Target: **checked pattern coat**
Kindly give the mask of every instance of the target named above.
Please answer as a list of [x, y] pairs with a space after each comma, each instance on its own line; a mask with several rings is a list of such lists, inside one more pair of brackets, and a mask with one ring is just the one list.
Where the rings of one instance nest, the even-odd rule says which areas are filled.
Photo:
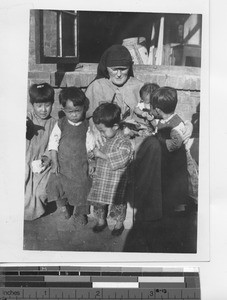
[[105, 144], [99, 149], [108, 156], [107, 160], [97, 158], [96, 167], [95, 173], [93, 178], [92, 187], [88, 197], [88, 201], [110, 205], [113, 204], [117, 205], [125, 203], [125, 192], [129, 177], [129, 170], [131, 159], [132, 161], [133, 153], [131, 142], [128, 139], [124, 137], [121, 131], [118, 131], [116, 135], [111, 139], [107, 140]]

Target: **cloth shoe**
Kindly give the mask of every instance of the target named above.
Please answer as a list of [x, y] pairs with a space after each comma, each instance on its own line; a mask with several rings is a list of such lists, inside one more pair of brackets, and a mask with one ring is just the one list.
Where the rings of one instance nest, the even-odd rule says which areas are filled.
[[102, 232], [107, 226], [107, 222], [105, 220], [104, 224], [100, 225], [97, 223], [93, 228], [93, 232], [96, 233]]
[[114, 228], [111, 233], [113, 236], [120, 236], [124, 230], [124, 225], [123, 225], [119, 228]]

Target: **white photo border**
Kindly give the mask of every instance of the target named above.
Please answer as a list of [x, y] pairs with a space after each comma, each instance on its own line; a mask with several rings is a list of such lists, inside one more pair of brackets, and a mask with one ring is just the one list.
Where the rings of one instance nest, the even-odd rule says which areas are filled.
[[[2, 62], [0, 72], [2, 87], [0, 95], [1, 106], [0, 115], [0, 131], [2, 139], [2, 146], [0, 158], [2, 170], [0, 177], [1, 192], [0, 227], [1, 244], [0, 253], [0, 262], [22, 262], [26, 263], [33, 262], [41, 263], [68, 262], [92, 263], [125, 262], [154, 262], [209, 261], [210, 257], [209, 228], [209, 112], [209, 0], [192, 0], [188, 1], [182, 0], [162, 0], [158, 1], [148, 0], [139, 1], [133, 0], [125, 1], [115, 0], [113, 4], [108, 1], [92, 1], [53, 1], [32, 1], [25, 3], [21, 0], [0, 1], [0, 18], [1, 58]], [[198, 222], [197, 254], [183, 254], [131, 253], [81, 252], [35, 251], [23, 250], [23, 224], [24, 194], [25, 136], [25, 125], [27, 98], [27, 86], [29, 35], [29, 17], [30, 9], [51, 9], [49, 8], [62, 9], [91, 10], [102, 11], [118, 11], [170, 13], [185, 13], [202, 14], [202, 48], [200, 114], [200, 158]]]

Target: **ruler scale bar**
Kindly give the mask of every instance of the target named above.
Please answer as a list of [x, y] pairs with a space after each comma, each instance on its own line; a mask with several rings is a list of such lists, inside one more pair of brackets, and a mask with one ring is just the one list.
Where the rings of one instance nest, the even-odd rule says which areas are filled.
[[101, 299], [106, 300], [119, 299], [136, 300], [157, 299], [200, 300], [200, 284], [198, 268], [163, 268], [157, 267], [153, 268], [125, 267], [94, 267], [60, 266], [54, 266], [4, 267], [0, 267], [0, 300], [16, 299], [17, 300], [53, 300], [67, 300], [80, 299], [86, 300]]
[[[91, 294], [95, 288], [97, 294], [96, 298], [103, 299], [109, 299], [111, 298], [122, 299], [123, 296], [117, 296], [112, 294], [120, 292], [129, 295], [124, 297], [123, 299], [127, 299], [130, 298], [130, 294], [134, 294], [134, 299], [152, 299], [156, 297], [160, 298], [164, 298], [168, 299], [172, 297], [176, 299], [182, 298], [189, 299], [200, 299], [200, 289], [195, 289], [167, 288], [147, 288], [129, 287], [124, 288], [121, 286], [111, 286], [109, 287], [96, 289], [98, 287], [90, 289]], [[85, 293], [89, 293], [87, 288], [86, 291], [82, 288], [74, 289], [69, 292], [67, 288], [61, 288], [57, 287], [59, 288], [40, 291], [38, 290], [30, 289], [30, 293], [27, 293], [23, 290], [12, 289], [8, 290], [0, 290], [1, 299], [48, 299], [52, 298], [59, 299], [73, 299], [84, 298], [86, 297]], [[80, 298], [78, 294], [78, 293], [80, 293]], [[93, 299], [92, 297], [89, 299]]]

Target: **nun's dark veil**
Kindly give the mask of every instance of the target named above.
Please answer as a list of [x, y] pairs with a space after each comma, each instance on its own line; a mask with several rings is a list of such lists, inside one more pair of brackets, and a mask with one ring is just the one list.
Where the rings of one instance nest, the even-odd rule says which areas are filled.
[[129, 78], [130, 76], [134, 77], [133, 71], [132, 67], [133, 63], [131, 55], [128, 49], [125, 47], [121, 45], [115, 44], [117, 45], [113, 45], [105, 51], [101, 57], [100, 61], [98, 65], [96, 78], [95, 79], [105, 78], [109, 78], [109, 73], [108, 75], [107, 67], [120, 66], [124, 66], [129, 68], [129, 72], [128, 74]]

